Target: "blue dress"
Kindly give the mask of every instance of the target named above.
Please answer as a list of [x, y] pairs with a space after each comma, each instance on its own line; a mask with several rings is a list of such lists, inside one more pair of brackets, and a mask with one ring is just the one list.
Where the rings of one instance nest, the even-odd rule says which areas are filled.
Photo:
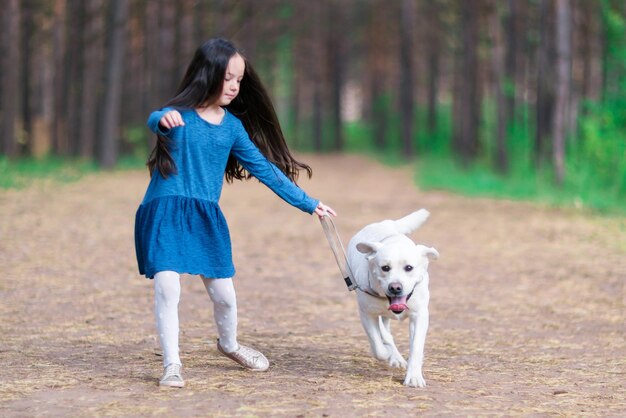
[[139, 272], [151, 279], [157, 272], [167, 270], [203, 276], [210, 278], [228, 278], [234, 276], [230, 235], [226, 221], [218, 204], [223, 184], [225, 169], [229, 155], [233, 155], [245, 169], [262, 182], [288, 203], [308, 213], [313, 213], [318, 203], [290, 180], [273, 164], [266, 159], [250, 139], [240, 120], [227, 110], [221, 123], [216, 125], [202, 119], [194, 109], [179, 110], [186, 125], [164, 131], [158, 124], [164, 113], [172, 109], [165, 108], [150, 115], [147, 125], [151, 130], [170, 139], [170, 151], [178, 172], [169, 175], [167, 180], [155, 169], [144, 198], [136, 213], [135, 226], [135, 243]]

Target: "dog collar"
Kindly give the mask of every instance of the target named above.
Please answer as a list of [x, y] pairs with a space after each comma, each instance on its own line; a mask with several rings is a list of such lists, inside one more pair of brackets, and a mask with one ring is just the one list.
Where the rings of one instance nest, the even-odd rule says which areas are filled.
[[371, 296], [374, 297], [381, 299], [387, 299], [387, 296], [382, 296], [373, 291], [371, 288], [365, 289], [364, 289], [359, 286], [357, 286], [357, 290], [358, 290]]

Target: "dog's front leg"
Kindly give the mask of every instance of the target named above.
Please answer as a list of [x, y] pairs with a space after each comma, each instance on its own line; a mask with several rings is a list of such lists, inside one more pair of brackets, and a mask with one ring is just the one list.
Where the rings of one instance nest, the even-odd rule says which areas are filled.
[[383, 343], [379, 324], [379, 316], [367, 313], [362, 310], [359, 310], [361, 322], [364, 329], [369, 340], [373, 356], [379, 360], [386, 361], [389, 359], [390, 354], [387, 348]]
[[422, 371], [422, 367], [424, 352], [425, 340], [429, 322], [429, 313], [427, 308], [420, 308], [416, 315], [411, 315], [409, 327], [410, 333], [410, 349], [406, 376], [404, 381], [404, 385], [414, 387], [425, 387], [426, 383], [423, 377]]
[[390, 354], [388, 362], [391, 367], [400, 368], [407, 368], [407, 363], [406, 361], [398, 350], [393, 339], [391, 332], [390, 326], [391, 318], [385, 318], [381, 316], [380, 319], [380, 326], [381, 336], [384, 344], [387, 348]]

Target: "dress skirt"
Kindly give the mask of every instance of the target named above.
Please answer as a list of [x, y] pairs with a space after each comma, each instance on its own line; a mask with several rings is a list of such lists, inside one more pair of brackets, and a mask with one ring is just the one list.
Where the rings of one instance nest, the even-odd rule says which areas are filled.
[[217, 202], [180, 196], [166, 196], [156, 198], [141, 205], [137, 210], [135, 224], [135, 245], [139, 272], [149, 278], [153, 278], [157, 272], [167, 270], [213, 278], [228, 278], [234, 276], [235, 270], [232, 259], [231, 239], [226, 221]]

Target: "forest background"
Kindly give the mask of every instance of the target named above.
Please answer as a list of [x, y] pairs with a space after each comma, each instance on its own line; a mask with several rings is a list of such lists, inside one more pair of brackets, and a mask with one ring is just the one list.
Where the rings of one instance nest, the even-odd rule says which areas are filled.
[[301, 152], [366, 152], [388, 163], [410, 163], [416, 166], [416, 180], [421, 187], [450, 189], [464, 193], [534, 200], [601, 211], [624, 213], [626, 194], [626, 5], [623, 0], [317, 0], [5, 0], [0, 11], [0, 187], [18, 187], [34, 176], [74, 177], [91, 170], [142, 166], [154, 143], [144, 124], [148, 114], [172, 96], [196, 47], [208, 38], [220, 36], [233, 40], [254, 64], [270, 91], [290, 145]]

